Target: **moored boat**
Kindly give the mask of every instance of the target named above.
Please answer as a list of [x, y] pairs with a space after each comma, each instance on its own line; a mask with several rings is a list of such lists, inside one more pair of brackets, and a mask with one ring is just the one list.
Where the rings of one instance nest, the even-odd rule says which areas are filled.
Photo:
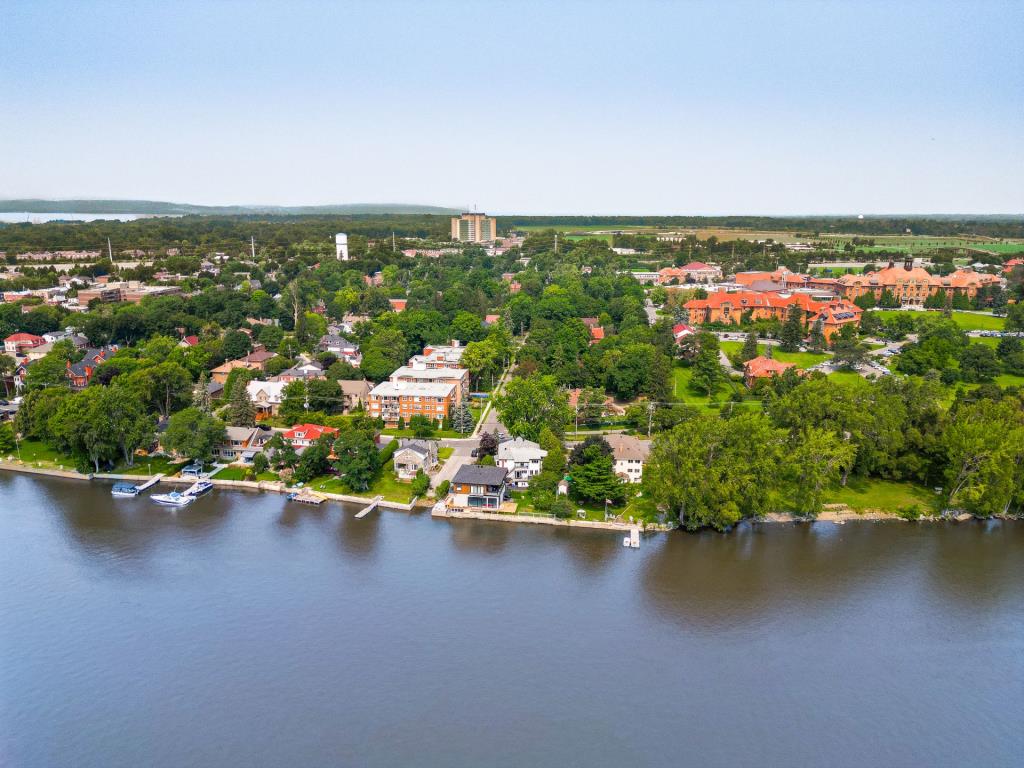
[[181, 493], [177, 491], [172, 491], [171, 493], [165, 494], [155, 494], [151, 496], [152, 500], [160, 504], [170, 506], [184, 506], [194, 501], [196, 497], [185, 493]]
[[114, 484], [111, 490], [111, 495], [117, 497], [122, 497], [127, 498], [136, 497], [139, 493], [138, 487], [131, 483], [119, 482]]

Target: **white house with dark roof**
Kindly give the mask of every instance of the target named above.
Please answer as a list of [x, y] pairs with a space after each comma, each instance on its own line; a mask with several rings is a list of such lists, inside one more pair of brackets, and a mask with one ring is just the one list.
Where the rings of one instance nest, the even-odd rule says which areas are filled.
[[520, 437], [511, 440], [507, 440], [499, 444], [495, 461], [495, 465], [508, 471], [507, 480], [508, 484], [515, 488], [528, 488], [529, 479], [541, 472], [543, 459], [549, 452], [540, 448], [539, 444]]
[[634, 483], [642, 482], [643, 468], [650, 453], [651, 441], [621, 434], [610, 434], [605, 436], [605, 439], [611, 447], [614, 463], [614, 473], [625, 482]]

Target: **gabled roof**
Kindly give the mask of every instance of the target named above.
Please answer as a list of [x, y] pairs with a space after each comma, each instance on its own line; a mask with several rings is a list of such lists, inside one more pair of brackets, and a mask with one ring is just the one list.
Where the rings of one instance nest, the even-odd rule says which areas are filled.
[[36, 335], [22, 332], [18, 332], [11, 335], [4, 339], [5, 342], [31, 342], [37, 344], [41, 344], [45, 342], [45, 339]]
[[783, 362], [763, 356], [759, 356], [747, 361], [744, 365], [745, 374], [753, 378], [760, 378], [775, 375], [780, 375], [789, 368], [795, 367], [795, 363]]
[[295, 425], [284, 433], [284, 437], [290, 440], [299, 439], [314, 441], [318, 440], [321, 436], [333, 434], [340, 432], [337, 428], [327, 426], [312, 424]]
[[497, 459], [501, 461], [509, 460], [514, 461], [527, 461], [538, 460], [545, 457], [548, 452], [540, 447], [538, 443], [519, 437], [512, 440], [507, 440], [499, 444], [497, 451]]
[[634, 460], [645, 461], [649, 454], [651, 449], [651, 441], [639, 439], [635, 437], [621, 434], [609, 434], [604, 437], [612, 449], [614, 460]]

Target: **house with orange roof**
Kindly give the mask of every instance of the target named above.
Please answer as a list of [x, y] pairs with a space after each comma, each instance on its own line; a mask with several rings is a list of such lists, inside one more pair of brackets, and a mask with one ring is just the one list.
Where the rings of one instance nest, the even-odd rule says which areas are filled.
[[778, 375], [780, 376], [787, 370], [795, 367], [795, 363], [783, 362], [764, 356], [759, 356], [745, 362], [744, 365], [744, 381], [747, 387], [751, 387], [758, 379], [767, 378]]
[[802, 312], [805, 323], [809, 325], [821, 320], [823, 332], [828, 340], [842, 325], [859, 322], [862, 311], [859, 307], [843, 299], [820, 301], [805, 293], [786, 294], [774, 292], [757, 292], [751, 291], [727, 292], [719, 291], [708, 295], [706, 299], [694, 299], [683, 304], [690, 323], [703, 324], [711, 323], [738, 324], [748, 319], [752, 321], [770, 319], [785, 321], [791, 306], [798, 306]]
[[296, 425], [283, 433], [283, 437], [290, 441], [293, 446], [297, 448], [309, 447], [319, 440], [324, 435], [331, 436], [335, 435], [340, 431], [336, 428], [308, 423]]
[[909, 259], [899, 268], [892, 261], [886, 268], [860, 275], [845, 274], [838, 279], [841, 295], [851, 301], [870, 292], [879, 301], [885, 291], [891, 292], [901, 306], [923, 306], [930, 296], [941, 293], [950, 298], [957, 294], [973, 299], [982, 287], [1000, 284], [998, 276], [975, 272], [969, 269], [958, 269], [950, 275], [942, 276], [932, 275], [923, 268], [913, 265], [913, 259]]

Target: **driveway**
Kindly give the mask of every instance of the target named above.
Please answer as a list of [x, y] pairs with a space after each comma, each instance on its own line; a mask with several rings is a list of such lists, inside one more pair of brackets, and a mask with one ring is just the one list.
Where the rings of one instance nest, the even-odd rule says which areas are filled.
[[470, 439], [444, 440], [440, 441], [442, 446], [454, 448], [452, 454], [437, 473], [431, 479], [431, 487], [435, 488], [443, 481], [452, 479], [460, 467], [474, 462], [475, 460], [471, 455], [472, 451], [479, 445], [479, 439], [469, 438]]

